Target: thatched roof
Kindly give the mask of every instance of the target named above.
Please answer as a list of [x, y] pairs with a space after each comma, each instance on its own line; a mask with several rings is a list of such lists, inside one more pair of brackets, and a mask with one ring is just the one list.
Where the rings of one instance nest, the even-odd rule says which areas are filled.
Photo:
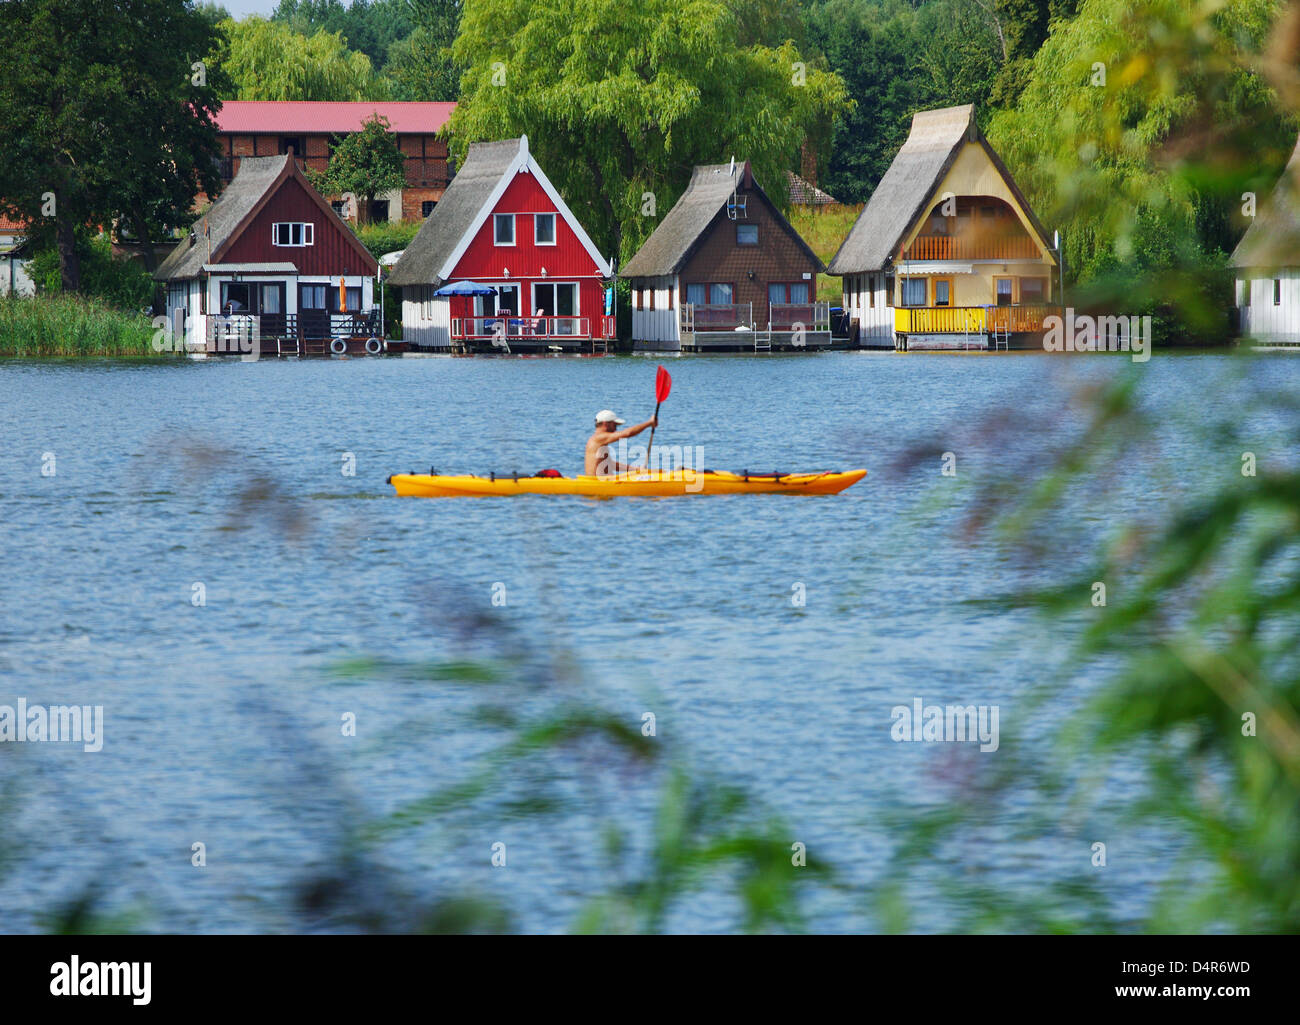
[[275, 156], [241, 158], [239, 171], [207, 212], [192, 225], [189, 235], [171, 252], [154, 273], [154, 278], [163, 281], [196, 278], [206, 270], [205, 265], [220, 264], [222, 254], [256, 216], [285, 180], [296, 177], [309, 195], [314, 199], [326, 218], [335, 220], [366, 265], [376, 268], [374, 259], [351, 231], [304, 177], [292, 154]]
[[1050, 239], [999, 157], [982, 137], [975, 122], [974, 104], [915, 113], [910, 133], [829, 266], [830, 274], [841, 275], [881, 270], [893, 258], [904, 238], [935, 201], [934, 193], [968, 141], [981, 144], [1029, 220], [1044, 247], [1051, 249]]
[[1300, 139], [1274, 191], [1262, 205], [1233, 252], [1229, 265], [1235, 268], [1256, 268], [1272, 270], [1300, 266]]
[[804, 178], [792, 172], [786, 171], [791, 205], [800, 205], [817, 206], [826, 205], [838, 205], [839, 201], [829, 194]]
[[747, 160], [741, 164], [700, 165], [695, 167], [686, 190], [620, 273], [623, 278], [675, 275], [687, 262], [709, 231], [715, 218], [738, 188], [758, 197], [767, 204], [776, 220], [798, 243], [820, 272], [825, 266], [773, 204], [754, 177]]

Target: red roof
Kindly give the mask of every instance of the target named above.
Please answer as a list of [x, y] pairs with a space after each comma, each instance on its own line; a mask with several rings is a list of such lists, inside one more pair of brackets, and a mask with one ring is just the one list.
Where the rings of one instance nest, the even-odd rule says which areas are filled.
[[216, 118], [219, 130], [225, 133], [251, 134], [259, 132], [295, 134], [342, 133], [359, 130], [363, 122], [376, 112], [387, 118], [394, 132], [414, 134], [430, 134], [442, 129], [457, 104], [453, 102], [340, 102], [318, 101], [225, 101]]
[[27, 226], [24, 221], [17, 219], [11, 218], [0, 212], [0, 232], [9, 233], [25, 231]]

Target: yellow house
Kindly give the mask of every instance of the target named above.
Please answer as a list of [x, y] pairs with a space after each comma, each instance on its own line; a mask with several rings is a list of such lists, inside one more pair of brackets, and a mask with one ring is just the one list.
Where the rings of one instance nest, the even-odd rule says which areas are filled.
[[861, 346], [904, 349], [1040, 347], [1044, 317], [1057, 312], [1058, 251], [1004, 165], [976, 127], [974, 105], [915, 113], [908, 137], [827, 269], [843, 278], [843, 303]]

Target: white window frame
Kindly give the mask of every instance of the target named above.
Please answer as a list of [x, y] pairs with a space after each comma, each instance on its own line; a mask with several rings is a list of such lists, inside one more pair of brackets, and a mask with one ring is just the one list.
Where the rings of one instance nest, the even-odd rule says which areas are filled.
[[[574, 291], [574, 312], [570, 314], [559, 314], [553, 309], [545, 315], [553, 317], [577, 318], [581, 316], [581, 292], [580, 283], [575, 281], [535, 280], [531, 283], [530, 292], [531, 307], [528, 314], [532, 316], [537, 307], [536, 291], [538, 287], [553, 286], [556, 290], [556, 303], [558, 307], [558, 288], [566, 286], [572, 287]], [[653, 303], [650, 308], [653, 309]]]
[[[274, 247], [291, 248], [303, 248], [314, 245], [314, 222], [274, 222], [272, 230], [272, 243]], [[279, 241], [280, 230], [283, 226], [289, 228], [288, 236], [290, 241], [283, 243]], [[298, 228], [299, 241], [293, 243], [294, 227]]]
[[[493, 216], [493, 230], [494, 246], [501, 247], [515, 247], [517, 240], [517, 227], [515, 214], [507, 214], [495, 213]], [[511, 240], [508, 242], [501, 242], [499, 236], [499, 225], [505, 218], [509, 219], [511, 227]]]
[[[538, 246], [543, 246], [552, 247], [558, 245], [557, 219], [556, 213], [536, 213], [533, 215], [534, 223], [534, 243]], [[537, 227], [538, 221], [543, 218], [550, 218], [551, 224], [551, 241], [547, 242], [540, 241], [538, 237]]]

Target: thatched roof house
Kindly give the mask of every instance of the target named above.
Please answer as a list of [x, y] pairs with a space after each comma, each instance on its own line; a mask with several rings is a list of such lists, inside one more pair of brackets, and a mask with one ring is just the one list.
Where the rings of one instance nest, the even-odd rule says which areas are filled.
[[1300, 144], [1299, 140], [1284, 172], [1271, 196], [1263, 203], [1232, 254], [1230, 265], [1235, 269], [1237, 306], [1241, 333], [1257, 340], [1290, 346], [1300, 344]]
[[[954, 345], [989, 344], [994, 334], [1028, 334], [1038, 330], [1053, 292], [1054, 269], [1058, 266], [1054, 243], [1006, 167], [978, 129], [973, 105], [915, 113], [909, 135], [832, 261], [828, 271], [843, 277], [844, 306], [864, 345], [947, 347]], [[993, 307], [1021, 308], [1022, 312], [992, 317], [984, 312]]]
[[816, 278], [826, 267], [757, 183], [749, 162], [696, 166], [685, 191], [620, 274], [632, 285], [634, 345], [654, 349], [733, 348], [791, 344], [829, 344], [828, 303], [824, 312], [816, 301]]

